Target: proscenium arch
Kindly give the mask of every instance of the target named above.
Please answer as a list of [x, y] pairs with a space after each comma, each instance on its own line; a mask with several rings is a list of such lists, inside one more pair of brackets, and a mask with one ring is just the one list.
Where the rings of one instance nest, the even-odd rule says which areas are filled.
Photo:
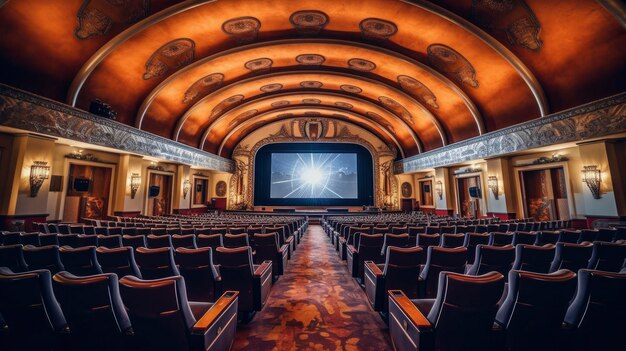
[[[162, 92], [173, 89], [172, 85], [178, 80], [188, 75], [193, 75], [193, 79], [187, 76], [187, 80], [196, 81], [211, 72], [223, 74], [226, 80], [234, 85], [241, 76], [231, 75], [231, 71], [224, 71], [219, 65], [219, 61], [227, 60], [230, 64], [229, 56], [244, 56], [239, 68], [250, 58], [247, 54], [258, 52], [255, 57], [265, 56], [273, 60], [272, 69], [294, 67], [300, 70], [302, 66], [295, 62], [295, 54], [303, 52], [322, 55], [325, 59], [323, 63], [315, 66], [319, 71], [325, 68], [346, 69], [345, 64], [349, 59], [354, 57], [354, 50], [363, 50], [369, 53], [356, 56], [367, 57], [375, 62], [380, 62], [379, 57], [393, 61], [378, 66], [369, 73], [394, 82], [399, 75], [408, 75], [423, 83], [439, 97], [447, 95], [443, 89], [448, 89], [463, 102], [474, 121], [479, 135], [483, 134], [485, 130], [483, 119], [477, 107], [465, 92], [455, 83], [432, 68], [418, 61], [396, 52], [371, 45], [334, 39], [287, 39], [256, 43], [230, 49], [203, 58], [181, 68], [169, 76], [150, 92], [143, 101], [135, 119], [135, 126], [141, 130], [143, 121], [152, 105]], [[291, 58], [291, 66], [277, 66], [278, 58], [285, 60]], [[328, 55], [328, 52], [335, 53], [340, 52], [345, 54], [341, 57]], [[438, 85], [424, 83], [424, 77]], [[218, 66], [213, 69], [206, 69], [214, 64]], [[413, 67], [415, 71], [407, 72], [409, 67]], [[291, 50], [287, 53], [287, 47]], [[375, 72], [381, 70], [385, 72]], [[273, 52], [264, 52], [268, 50]]]
[[[253, 125], [262, 119], [266, 119], [263, 124], [264, 125], [285, 119], [302, 118], [322, 118], [338, 120], [358, 126], [368, 131], [382, 140], [388, 139], [392, 141], [394, 145], [402, 155], [404, 157], [403, 149], [395, 136], [376, 123], [352, 112], [336, 108], [319, 106], [314, 105], [310, 106], [286, 107], [266, 112], [253, 117], [247, 120], [231, 130], [222, 140], [216, 152], [219, 155], [223, 154], [224, 148], [229, 139], [237, 132]], [[381, 129], [377, 132], [373, 132], [372, 129]], [[235, 145], [239, 143], [241, 139], [237, 139]], [[382, 134], [387, 135], [384, 139]]]
[[[179, 120], [171, 136], [174, 140], [179, 141], [181, 131], [189, 118], [198, 110], [204, 107], [213, 107], [223, 99], [229, 96], [240, 94], [245, 96], [244, 92], [250, 91], [255, 92], [255, 96], [264, 95], [258, 92], [262, 85], [279, 82], [281, 78], [289, 78], [293, 81], [321, 81], [325, 84], [343, 84], [343, 83], [372, 88], [368, 90], [364, 88], [361, 96], [368, 95], [370, 90], [381, 92], [370, 96], [372, 100], [376, 100], [382, 95], [390, 95], [412, 105], [404, 107], [416, 118], [424, 118], [434, 126], [442, 146], [447, 145], [447, 136], [444, 129], [434, 115], [420, 103], [404, 92], [390, 86], [381, 84], [371, 79], [351, 74], [316, 70], [307, 70], [305, 71], [293, 71], [272, 73], [249, 78], [228, 86], [223, 87], [204, 97], [191, 107]], [[416, 132], [420, 139], [424, 142], [423, 136], [417, 130]], [[422, 113], [416, 115], [414, 108]], [[336, 92], [341, 89], [331, 89]], [[244, 101], [252, 97], [247, 96]], [[390, 110], [389, 113], [397, 114]], [[213, 105], [208, 104], [203, 106], [207, 103], [213, 103]], [[201, 117], [207, 114], [200, 114]], [[416, 126], [419, 121], [415, 121]]]
[[[420, 153], [422, 152], [421, 142], [413, 130], [407, 125], [405, 121], [393, 114], [389, 113], [383, 108], [371, 102], [358, 98], [357, 96], [323, 91], [303, 91], [299, 91], [280, 93], [257, 98], [237, 106], [221, 115], [207, 127], [203, 133], [199, 148], [204, 149], [208, 137], [213, 128], [232, 117], [233, 120], [246, 111], [257, 110], [255, 114], [269, 112], [277, 107], [271, 107], [272, 101], [280, 101], [284, 99], [293, 99], [302, 101], [298, 104], [289, 104], [292, 107], [306, 104], [301, 100], [313, 98], [324, 98], [330, 100], [343, 100], [351, 102], [355, 107], [367, 107], [367, 110], [378, 114], [383, 118], [390, 118], [405, 129], [412, 137]], [[330, 107], [335, 105], [328, 105], [322, 100], [320, 104], [314, 106]], [[395, 133], [395, 131], [381, 125], [385, 129], [389, 130], [391, 133]], [[261, 106], [267, 107], [269, 105], [269, 109], [260, 110]], [[371, 117], [360, 113], [366, 118], [371, 120]], [[346, 111], [356, 112], [352, 108]], [[345, 111], [340, 108], [339, 111]], [[373, 121], [379, 124], [379, 122]]]

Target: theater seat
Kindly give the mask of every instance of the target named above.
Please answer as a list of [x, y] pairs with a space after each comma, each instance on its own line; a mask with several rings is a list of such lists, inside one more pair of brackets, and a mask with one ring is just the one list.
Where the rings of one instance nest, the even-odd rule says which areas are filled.
[[122, 235], [122, 240], [123, 246], [128, 246], [132, 247], [136, 249], [140, 247], [146, 247], [146, 236], [142, 235], [136, 235], [132, 236], [128, 235], [124, 235], [123, 237]]
[[[441, 241], [441, 239], [440, 234], [421, 234], [421, 233], [417, 235], [416, 240], [416, 246], [422, 247], [421, 248], [425, 251], [423, 252], [427, 252], [429, 246], [439, 246]], [[424, 261], [421, 263], [426, 263], [426, 257], [421, 257]]]
[[24, 258], [26, 261], [30, 270], [35, 270], [46, 269], [51, 271], [51, 274], [54, 274], [65, 269], [61, 261], [58, 246], [51, 245], [49, 246], [43, 246], [39, 247], [29, 246], [25, 246], [23, 249]]
[[218, 271], [214, 264], [212, 251], [211, 247], [193, 249], [185, 248], [177, 248], [175, 256], [178, 264], [180, 273], [185, 279], [188, 297], [191, 301], [214, 302], [219, 293], [217, 285], [220, 279]]
[[512, 269], [515, 270], [520, 270], [538, 273], [546, 273], [550, 272], [550, 267], [555, 255], [555, 246], [551, 244], [547, 244], [543, 246], [537, 246], [521, 244], [515, 247], [515, 260]]
[[465, 234], [453, 234], [447, 233], [441, 235], [441, 241], [440, 246], [442, 247], [449, 248], [462, 247], [464, 243], [465, 239]]
[[279, 242], [278, 233], [268, 233], [266, 234], [254, 234], [253, 238], [255, 251], [254, 260], [255, 264], [261, 264], [265, 261], [272, 261], [272, 271], [274, 276], [283, 275], [288, 261], [288, 252], [289, 248], [287, 243], [279, 247]]
[[388, 303], [387, 290], [401, 290], [410, 298], [418, 298], [418, 293], [421, 255], [423, 255], [423, 250], [419, 247], [405, 248], [388, 246], [385, 255], [386, 259], [384, 264], [378, 265], [372, 261], [365, 261], [365, 289], [369, 302], [375, 311], [388, 312]]
[[130, 333], [131, 325], [120, 296], [117, 275], [111, 273], [80, 277], [75, 276], [67, 272], [61, 272], [53, 276], [53, 282], [55, 293], [69, 327], [70, 343], [70, 350], [94, 350], [100, 351], [124, 349], [124, 335]]
[[238, 293], [234, 291], [226, 291], [215, 304], [188, 301], [184, 279], [180, 276], [171, 277], [153, 280], [143, 280], [128, 276], [120, 279], [120, 292], [132, 326], [133, 334], [131, 345], [128, 349], [135, 350], [187, 350], [194, 351], [217, 350], [228, 350], [232, 344], [236, 330]]
[[515, 249], [512, 245], [502, 246], [478, 245], [476, 248], [475, 261], [467, 270], [467, 275], [480, 275], [492, 271], [500, 272], [505, 278], [512, 267], [515, 257]]
[[236, 248], [249, 246], [249, 240], [248, 236], [245, 232], [244, 234], [228, 234], [224, 235], [223, 241], [224, 247], [231, 248]]
[[427, 250], [427, 256], [426, 263], [422, 269], [419, 277], [423, 281], [420, 296], [426, 298], [434, 298], [437, 293], [440, 272], [446, 271], [463, 274], [466, 268], [467, 254], [467, 249], [463, 247], [457, 248], [444, 248], [436, 246], [430, 246]]
[[518, 231], [514, 233], [512, 245], [516, 246], [517, 245], [521, 244], [532, 245], [536, 242], [536, 238], [537, 234], [533, 232], [528, 232]]
[[382, 246], [381, 255], [385, 255], [387, 251], [387, 248], [391, 246], [396, 247], [407, 247], [409, 243], [409, 234], [390, 234], [388, 233], [384, 235], [383, 248]]
[[475, 259], [476, 246], [480, 244], [487, 245], [490, 239], [490, 235], [486, 233], [475, 233], [471, 232], [466, 234], [463, 246], [467, 248], [468, 252], [468, 264], [473, 264]]
[[494, 232], [490, 233], [490, 240], [488, 245], [493, 246], [501, 246], [512, 245], [514, 235], [513, 233], [499, 232]]
[[16, 244], [14, 245], [10, 245], [0, 246], [0, 267], [5, 267], [9, 268], [13, 272], [23, 272], [29, 270], [23, 254], [23, 246], [20, 244]]
[[473, 350], [487, 350], [492, 338], [492, 330], [494, 318], [497, 310], [497, 304], [501, 296], [504, 285], [504, 278], [500, 273], [492, 272], [479, 276], [470, 276], [449, 272], [443, 272], [438, 276], [439, 287], [435, 300], [410, 300], [401, 290], [392, 290], [388, 291], [389, 301], [389, 328], [392, 340], [396, 351]]
[[0, 269], [0, 314], [3, 318], [6, 326], [2, 332], [6, 339], [9, 350], [63, 350], [59, 335], [68, 327], [60, 307], [54, 295], [51, 278], [51, 273], [47, 270], [35, 270], [23, 273], [14, 273], [6, 267]]
[[560, 339], [562, 331], [562, 323], [569, 304], [576, 290], [576, 274], [568, 270], [561, 270], [548, 274], [543, 274], [516, 270], [512, 270], [509, 274], [508, 289], [507, 297], [498, 311], [496, 317], [496, 323], [505, 330], [506, 350], [515, 351], [545, 351], [558, 349]]
[[348, 245], [346, 251], [348, 268], [353, 277], [358, 278], [362, 283], [364, 280], [364, 261], [372, 261], [375, 263], [380, 263], [384, 262], [384, 256], [381, 256], [381, 251], [383, 246], [384, 236], [380, 234], [361, 234], [359, 237], [357, 246]]
[[165, 248], [172, 247], [172, 240], [171, 235], [166, 234], [162, 235], [159, 235], [151, 234], [147, 236], [146, 237], [146, 241], [147, 247], [152, 249], [159, 248]]
[[99, 274], [103, 274], [101, 267], [98, 262], [96, 254], [96, 246], [88, 246], [77, 248], [61, 247], [59, 250], [60, 256], [65, 270], [77, 276], [83, 276]]
[[626, 329], [626, 272], [622, 273], [605, 272], [585, 269], [580, 269], [578, 273], [578, 282], [576, 296], [569, 307], [565, 316], [565, 322], [576, 330], [575, 336], [572, 343], [578, 350], [588, 351], [597, 350], [626, 350], [626, 339], [623, 334]]
[[132, 275], [142, 279], [141, 273], [135, 261], [133, 247], [128, 247], [111, 248], [99, 247], [96, 251], [97, 259], [104, 273], [116, 273], [120, 278], [127, 275]]
[[612, 272], [619, 272], [622, 268], [626, 259], [626, 245], [618, 243], [611, 243], [607, 242], [597, 241], [593, 243], [593, 248], [591, 257], [587, 266], [588, 269]]
[[98, 235], [98, 243], [99, 247], [113, 248], [117, 248], [122, 247], [122, 236], [118, 235], [113, 235], [109, 236], [103, 235]]
[[152, 249], [140, 247], [136, 249], [135, 256], [136, 261], [142, 276], [145, 279], [156, 279], [180, 275], [179, 271], [175, 263], [173, 252], [173, 248], [169, 247], [156, 248]]
[[183, 248], [194, 249], [197, 247], [196, 244], [196, 238], [194, 234], [190, 234], [182, 235], [174, 234], [176, 235], [172, 235], [172, 243], [174, 248]]
[[248, 314], [243, 318], [246, 322], [252, 317], [255, 311], [260, 311], [267, 300], [272, 284], [272, 261], [265, 261], [260, 265], [253, 265], [252, 252], [250, 247], [231, 248], [219, 247], [216, 250], [216, 255], [220, 263], [219, 270], [223, 290], [231, 290], [239, 292], [239, 311], [243, 314]]
[[588, 242], [584, 242], [580, 244], [562, 243], [557, 243], [556, 246], [555, 255], [550, 268], [550, 273], [560, 269], [568, 269], [575, 272], [582, 268], [586, 268], [592, 253], [592, 244]]
[[213, 249], [214, 250], [218, 247], [223, 247], [222, 235], [220, 234], [204, 235], [206, 234], [200, 234], [198, 235], [197, 236], [197, 246], [200, 247], [209, 247]]

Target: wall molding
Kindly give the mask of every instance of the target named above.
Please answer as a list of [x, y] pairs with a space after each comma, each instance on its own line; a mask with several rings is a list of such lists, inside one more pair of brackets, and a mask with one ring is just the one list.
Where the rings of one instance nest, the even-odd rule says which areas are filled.
[[224, 172], [234, 173], [234, 162], [230, 160], [169, 139], [158, 136], [112, 120], [100, 117], [55, 101], [2, 84], [0, 84], [0, 125], [4, 126], [87, 143], [117, 149], [136, 154], [158, 158], [173, 162]]
[[412, 173], [431, 168], [448, 166], [463, 162], [499, 156], [561, 143], [574, 142], [626, 132], [626, 92], [599, 100], [541, 118], [522, 123], [449, 145], [395, 162], [394, 169], [395, 174]]

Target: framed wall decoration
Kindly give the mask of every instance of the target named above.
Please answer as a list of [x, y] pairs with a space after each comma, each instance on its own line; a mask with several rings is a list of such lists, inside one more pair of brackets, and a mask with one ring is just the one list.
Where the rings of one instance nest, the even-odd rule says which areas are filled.
[[403, 197], [408, 198], [412, 196], [412, 185], [408, 182], [403, 182], [401, 186], [401, 192]]
[[218, 181], [216, 185], [216, 187], [215, 191], [217, 196], [220, 197], [224, 197], [226, 194], [227, 189], [227, 185], [225, 181]]

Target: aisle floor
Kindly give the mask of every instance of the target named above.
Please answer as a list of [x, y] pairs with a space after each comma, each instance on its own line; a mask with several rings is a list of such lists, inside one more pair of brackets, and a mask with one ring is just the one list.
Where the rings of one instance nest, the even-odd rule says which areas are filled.
[[284, 351], [306, 350], [343, 351], [392, 350], [388, 329], [378, 314], [371, 309], [364, 292], [349, 274], [345, 261], [341, 261], [320, 225], [310, 225], [288, 265], [286, 274], [279, 279], [273, 287], [266, 305], [248, 325], [238, 325], [237, 335], [232, 350], [259, 351], [271, 350]]

